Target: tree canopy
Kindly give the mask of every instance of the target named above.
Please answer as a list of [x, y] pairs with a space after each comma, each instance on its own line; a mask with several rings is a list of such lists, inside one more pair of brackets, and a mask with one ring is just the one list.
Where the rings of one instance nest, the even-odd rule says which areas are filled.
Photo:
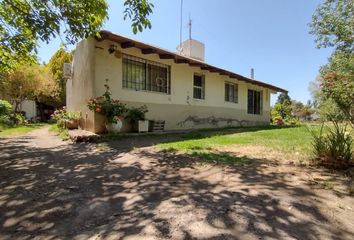
[[[319, 91], [314, 88], [314, 95], [320, 102], [321, 109], [330, 111], [334, 109], [340, 110], [342, 115], [354, 125], [354, 0], [325, 0], [317, 9], [310, 24], [312, 34], [316, 36], [317, 47], [334, 47], [335, 51], [329, 59], [327, 64], [321, 67], [319, 81]], [[326, 108], [324, 104], [331, 106]], [[332, 116], [332, 114], [324, 114]]]
[[73, 56], [71, 52], [67, 52], [62, 48], [60, 48], [51, 58], [46, 66], [47, 69], [54, 81], [57, 86], [59, 97], [61, 101], [62, 105], [65, 105], [66, 91], [66, 81], [64, 77], [63, 71], [63, 67], [64, 63], [70, 63], [72, 62], [72, 58]]
[[326, 0], [321, 4], [319, 5], [314, 14], [312, 18], [312, 22], [309, 24], [311, 28], [311, 32], [310, 33], [316, 36], [316, 42], [318, 48], [327, 47], [334, 47], [341, 50], [345, 50], [354, 51], [354, 0]]
[[22, 101], [26, 99], [33, 100], [40, 102], [45, 102], [49, 104], [55, 105], [59, 105], [59, 96], [56, 84], [55, 83], [43, 66], [37, 65], [24, 65], [17, 68], [14, 71], [6, 73], [4, 79], [0, 83], [0, 93], [2, 93], [2, 97], [9, 100], [15, 107], [15, 111], [19, 111], [18, 107]]
[[326, 99], [331, 98], [343, 112], [347, 116], [347, 120], [350, 120], [354, 127], [354, 54], [348, 52], [336, 51], [331, 57], [328, 64], [327, 64], [321, 68], [322, 81], [321, 82], [321, 91]]
[[[93, 35], [97, 35], [99, 30], [108, 17], [107, 11], [108, 5], [106, 0], [52, 0], [48, 1], [38, 0], [0, 0], [0, 74], [13, 69], [25, 62], [35, 62], [35, 54], [38, 48], [39, 42], [48, 42], [56, 37], [60, 37], [64, 43], [74, 44], [80, 39]], [[125, 11], [124, 12], [124, 19], [131, 18], [133, 32], [141, 31], [145, 28], [151, 28], [151, 24], [147, 16], [152, 12], [153, 5], [147, 0], [124, 0]]]

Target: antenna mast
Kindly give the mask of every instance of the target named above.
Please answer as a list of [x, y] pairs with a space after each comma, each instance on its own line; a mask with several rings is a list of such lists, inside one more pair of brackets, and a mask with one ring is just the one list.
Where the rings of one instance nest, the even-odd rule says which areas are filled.
[[189, 29], [189, 38], [191, 41], [192, 37], [191, 38], [192, 31], [192, 22], [191, 17], [189, 12], [189, 21], [188, 25]]
[[182, 29], [183, 15], [183, 0], [181, 0], [180, 13], [180, 46], [181, 48], [182, 40]]

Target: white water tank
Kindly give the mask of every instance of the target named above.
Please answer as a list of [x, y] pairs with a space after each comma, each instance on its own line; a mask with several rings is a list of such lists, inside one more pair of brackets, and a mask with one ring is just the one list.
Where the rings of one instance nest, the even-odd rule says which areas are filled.
[[178, 53], [184, 56], [192, 58], [204, 62], [205, 58], [205, 47], [204, 43], [198, 41], [193, 39], [188, 39], [180, 44], [177, 48]]

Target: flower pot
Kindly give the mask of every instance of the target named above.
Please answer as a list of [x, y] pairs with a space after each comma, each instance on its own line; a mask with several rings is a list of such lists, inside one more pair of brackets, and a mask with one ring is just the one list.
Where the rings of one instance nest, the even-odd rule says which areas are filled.
[[148, 132], [149, 128], [149, 121], [147, 120], [139, 120], [138, 123], [138, 131], [141, 132]]
[[122, 121], [119, 119], [118, 118], [117, 123], [106, 123], [106, 130], [110, 133], [117, 133], [121, 132], [122, 125]]

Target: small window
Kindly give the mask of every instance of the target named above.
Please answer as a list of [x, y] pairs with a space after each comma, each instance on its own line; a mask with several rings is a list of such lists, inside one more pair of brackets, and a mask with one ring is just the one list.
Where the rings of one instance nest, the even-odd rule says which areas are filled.
[[225, 85], [225, 101], [228, 102], [238, 103], [238, 85], [233, 83], [226, 82]]
[[193, 97], [196, 99], [205, 99], [205, 79], [204, 75], [194, 74], [194, 80], [193, 93]]
[[248, 90], [248, 114], [254, 114], [259, 115], [261, 114], [262, 98], [262, 93], [259, 91], [252, 90]]

